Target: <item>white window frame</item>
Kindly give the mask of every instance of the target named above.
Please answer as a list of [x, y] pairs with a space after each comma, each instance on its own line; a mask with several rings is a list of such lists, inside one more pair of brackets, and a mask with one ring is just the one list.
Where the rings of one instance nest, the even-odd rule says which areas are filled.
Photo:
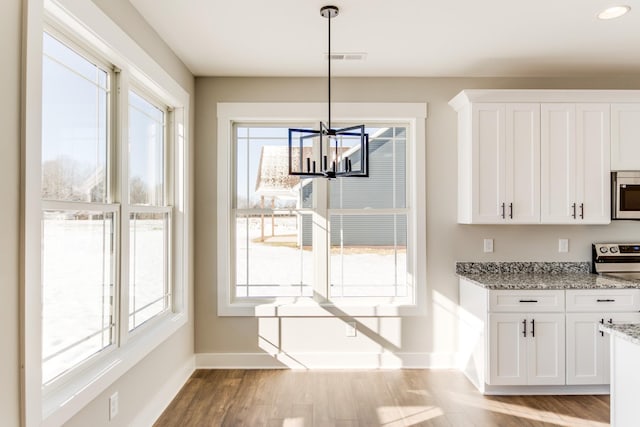
[[[61, 425], [67, 421], [157, 347], [189, 322], [189, 290], [191, 286], [190, 254], [189, 121], [190, 96], [170, 75], [92, 2], [68, 0], [26, 0], [25, 5], [25, 18], [22, 121], [22, 219], [21, 230], [22, 252], [21, 273], [22, 401], [22, 424], [26, 426]], [[172, 163], [166, 185], [170, 185], [174, 200], [169, 200], [172, 219], [170, 226], [172, 244], [170, 257], [171, 309], [133, 330], [128, 332], [128, 313], [120, 307], [120, 333], [115, 346], [91, 358], [43, 388], [42, 384], [41, 265], [41, 214], [43, 206], [41, 196], [42, 69], [42, 33], [50, 27], [96, 57], [118, 66], [120, 87], [143, 88], [159, 102], [170, 107], [171, 133], [166, 136], [173, 143], [168, 157]], [[112, 118], [123, 124], [117, 130], [115, 151], [122, 150], [122, 144], [128, 144], [127, 126], [128, 104], [127, 94], [120, 93], [117, 100], [119, 104], [118, 117]], [[121, 183], [128, 186], [127, 167], [123, 164], [118, 172]], [[124, 210], [120, 204], [119, 222], [122, 227]], [[55, 202], [47, 202], [47, 206], [55, 206]]]
[[[392, 123], [399, 122], [408, 124], [409, 137], [407, 141], [407, 187], [408, 229], [415, 231], [408, 238], [408, 265], [411, 269], [408, 273], [409, 287], [413, 289], [411, 303], [396, 303], [378, 302], [370, 298], [338, 298], [328, 301], [317, 301], [310, 298], [265, 298], [261, 300], [241, 298], [234, 298], [234, 258], [232, 254], [235, 218], [233, 206], [235, 192], [234, 185], [235, 164], [233, 129], [235, 123], [274, 123], [307, 122], [314, 123], [326, 116], [326, 104], [320, 103], [217, 103], [218, 142], [217, 147], [218, 190], [217, 221], [218, 238], [217, 257], [218, 316], [310, 316], [314, 317], [333, 316], [407, 316], [426, 314], [426, 196], [426, 175], [425, 122], [427, 115], [427, 105], [423, 103], [332, 103], [332, 122]], [[327, 211], [341, 213], [336, 208]]]

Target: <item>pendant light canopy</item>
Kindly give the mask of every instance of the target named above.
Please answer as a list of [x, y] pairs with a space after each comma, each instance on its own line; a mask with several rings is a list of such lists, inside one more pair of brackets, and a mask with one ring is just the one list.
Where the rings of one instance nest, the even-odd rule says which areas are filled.
[[338, 15], [339, 9], [335, 6], [325, 6], [320, 9], [320, 15], [328, 20], [328, 112], [327, 123], [320, 122], [319, 130], [290, 128], [288, 133], [289, 155], [289, 175], [295, 175], [307, 177], [319, 177], [332, 178], [349, 176], [354, 177], [368, 177], [368, 136], [365, 132], [365, 125], [359, 125], [338, 129], [332, 128], [331, 113], [331, 20]]

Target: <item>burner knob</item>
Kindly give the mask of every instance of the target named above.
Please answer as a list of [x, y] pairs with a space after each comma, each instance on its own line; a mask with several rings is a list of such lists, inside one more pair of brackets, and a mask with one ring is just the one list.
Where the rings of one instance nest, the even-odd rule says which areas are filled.
[[613, 246], [608, 250], [612, 253], [618, 253], [618, 248], [617, 246]]
[[606, 253], [608, 252], [608, 248], [603, 246], [604, 247], [600, 247], [599, 250], [602, 253]]

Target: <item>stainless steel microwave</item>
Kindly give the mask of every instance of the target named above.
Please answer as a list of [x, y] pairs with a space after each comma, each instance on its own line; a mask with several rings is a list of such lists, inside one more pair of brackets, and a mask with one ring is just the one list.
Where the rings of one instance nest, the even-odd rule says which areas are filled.
[[612, 219], [631, 219], [640, 220], [640, 171], [626, 172], [612, 172]]

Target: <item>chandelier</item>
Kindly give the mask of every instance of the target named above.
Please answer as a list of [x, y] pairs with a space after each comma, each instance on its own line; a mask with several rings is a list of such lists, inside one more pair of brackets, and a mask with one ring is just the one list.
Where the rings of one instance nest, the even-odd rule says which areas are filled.
[[289, 175], [294, 175], [306, 177], [322, 177], [326, 178], [347, 177], [368, 177], [368, 165], [369, 161], [368, 144], [368, 136], [365, 132], [365, 125], [357, 125], [339, 129], [333, 129], [331, 118], [331, 20], [338, 15], [339, 9], [335, 6], [325, 6], [320, 9], [321, 16], [327, 18], [328, 26], [328, 112], [327, 123], [320, 122], [319, 130], [289, 128], [288, 133], [289, 163]]

